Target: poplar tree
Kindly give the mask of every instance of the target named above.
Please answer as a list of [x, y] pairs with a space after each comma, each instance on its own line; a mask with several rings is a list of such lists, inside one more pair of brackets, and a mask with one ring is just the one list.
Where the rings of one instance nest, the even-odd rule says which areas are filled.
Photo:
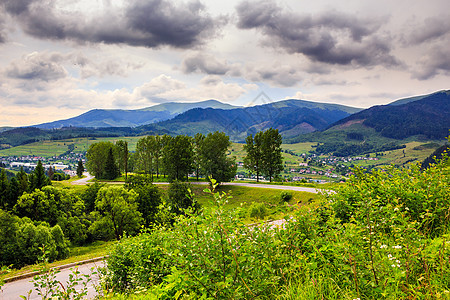
[[84, 168], [82, 160], [79, 160], [78, 163], [76, 171], [78, 177], [81, 178], [83, 174], [84, 170]]
[[257, 181], [259, 181], [259, 175], [262, 174], [271, 182], [273, 178], [280, 174], [283, 169], [283, 164], [281, 150], [282, 138], [277, 129], [271, 128], [263, 132], [261, 131], [255, 134], [255, 137], [249, 135], [246, 140], [246, 145], [244, 145], [244, 149], [247, 153], [244, 159], [244, 166], [252, 172], [256, 173]]

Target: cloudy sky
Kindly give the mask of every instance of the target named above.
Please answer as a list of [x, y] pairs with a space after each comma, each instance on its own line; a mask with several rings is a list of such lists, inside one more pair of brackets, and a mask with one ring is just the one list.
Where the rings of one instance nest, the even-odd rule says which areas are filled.
[[[228, 1], [110, 0], [0, 0], [0, 126], [24, 126], [73, 117], [94, 108], [138, 109], [169, 101], [188, 102], [214, 99], [236, 105], [293, 98], [363, 107], [387, 103], [399, 98], [429, 93], [450, 88], [450, 5], [448, 0], [348, 0], [344, 1], [324, 0], [307, 1], [299, 0]], [[257, 97], [263, 93], [267, 98]]]

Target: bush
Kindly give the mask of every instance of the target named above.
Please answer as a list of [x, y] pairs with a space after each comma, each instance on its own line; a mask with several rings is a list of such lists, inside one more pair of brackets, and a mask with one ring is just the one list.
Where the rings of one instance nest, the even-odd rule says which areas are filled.
[[249, 216], [254, 219], [264, 219], [267, 215], [267, 210], [264, 204], [262, 203], [253, 203], [250, 207], [249, 212]]
[[289, 202], [293, 197], [292, 193], [289, 191], [282, 191], [280, 194], [281, 201], [285, 202]]
[[189, 183], [185, 183], [178, 181], [173, 181], [169, 186], [167, 204], [171, 207], [171, 211], [177, 214], [181, 214], [184, 210], [189, 208], [193, 206], [198, 208], [198, 204], [194, 203], [193, 198], [191, 191], [190, 185]]

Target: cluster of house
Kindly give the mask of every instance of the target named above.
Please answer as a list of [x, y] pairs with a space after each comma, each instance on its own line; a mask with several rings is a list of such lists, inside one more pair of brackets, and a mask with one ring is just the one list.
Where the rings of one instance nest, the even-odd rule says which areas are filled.
[[21, 157], [5, 157], [1, 158], [1, 163], [3, 167], [8, 169], [15, 170], [20, 170], [21, 167], [27, 172], [33, 171], [36, 167], [39, 160], [41, 161], [43, 166], [46, 171], [51, 167], [55, 172], [60, 171], [66, 174], [71, 176], [75, 176], [76, 172], [74, 167], [68, 164], [65, 164], [61, 162], [47, 162], [45, 158], [36, 156], [23, 156]]

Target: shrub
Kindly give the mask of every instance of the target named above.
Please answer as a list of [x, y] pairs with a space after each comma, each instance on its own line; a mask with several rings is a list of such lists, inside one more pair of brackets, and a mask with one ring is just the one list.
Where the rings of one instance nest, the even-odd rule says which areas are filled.
[[250, 208], [249, 211], [249, 216], [254, 219], [264, 219], [267, 215], [267, 210], [264, 204], [262, 203], [253, 203]]
[[280, 194], [281, 201], [285, 202], [289, 202], [293, 197], [292, 193], [289, 191], [282, 191]]
[[183, 210], [187, 209], [193, 206], [197, 206], [199, 204], [194, 203], [193, 198], [191, 191], [190, 184], [181, 182], [176, 180], [172, 182], [169, 186], [167, 203], [171, 208], [174, 213], [179, 214], [183, 212]]

